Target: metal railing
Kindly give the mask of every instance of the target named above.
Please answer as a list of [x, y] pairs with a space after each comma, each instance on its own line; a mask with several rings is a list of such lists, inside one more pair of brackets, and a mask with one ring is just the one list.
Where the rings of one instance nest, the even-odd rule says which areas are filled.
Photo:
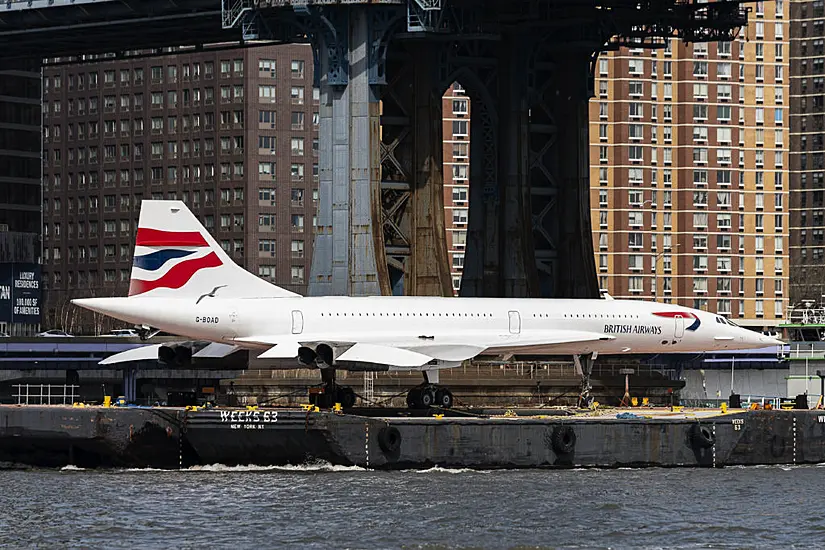
[[79, 385], [25, 384], [18, 384], [13, 386], [18, 391], [12, 396], [16, 398], [18, 405], [70, 405], [76, 402], [78, 395]]
[[789, 359], [800, 359], [825, 360], [825, 342], [812, 342], [810, 343], [794, 343], [786, 346], [782, 353], [784, 358]]

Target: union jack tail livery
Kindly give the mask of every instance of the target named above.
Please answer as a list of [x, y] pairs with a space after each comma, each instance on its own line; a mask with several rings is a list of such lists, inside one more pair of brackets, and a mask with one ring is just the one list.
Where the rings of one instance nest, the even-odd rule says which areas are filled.
[[174, 296], [178, 297], [197, 296], [212, 292], [219, 286], [222, 297], [287, 297], [295, 294], [260, 279], [235, 264], [182, 202], [144, 200], [142, 204], [136, 239], [133, 264], [130, 283], [129, 296], [142, 295], [155, 297]]

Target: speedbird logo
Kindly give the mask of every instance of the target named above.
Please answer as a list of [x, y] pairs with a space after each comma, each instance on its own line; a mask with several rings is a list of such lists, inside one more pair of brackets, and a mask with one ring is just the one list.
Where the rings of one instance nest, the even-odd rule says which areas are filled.
[[692, 324], [686, 327], [687, 330], [692, 331], [696, 331], [699, 327], [701, 323], [700, 319], [696, 314], [688, 312], [678, 311], [670, 311], [666, 312], [656, 312], [652, 314], [660, 317], [671, 318], [681, 317], [687, 320], [693, 320]]
[[147, 228], [139, 228], [137, 233], [135, 254], [129, 292], [130, 297], [158, 288], [177, 289], [186, 284], [196, 272], [202, 269], [221, 266], [222, 262], [214, 252], [209, 249], [209, 245], [200, 232], [165, 231]]

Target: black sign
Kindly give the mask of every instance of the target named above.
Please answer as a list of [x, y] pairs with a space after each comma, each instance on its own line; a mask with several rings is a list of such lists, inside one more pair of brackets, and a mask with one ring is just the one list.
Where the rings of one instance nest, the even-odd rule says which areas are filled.
[[25, 323], [36, 324], [40, 323], [41, 281], [41, 272], [40, 265], [27, 263], [5, 263], [0, 265], [0, 321], [11, 323]]

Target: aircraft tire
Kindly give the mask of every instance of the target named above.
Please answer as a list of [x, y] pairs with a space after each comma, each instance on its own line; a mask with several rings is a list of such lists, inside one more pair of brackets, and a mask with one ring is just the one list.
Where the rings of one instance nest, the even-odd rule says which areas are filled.
[[704, 449], [712, 447], [715, 443], [715, 436], [709, 427], [698, 424], [694, 424], [690, 430], [690, 443], [696, 448]]
[[396, 453], [400, 448], [401, 442], [402, 440], [400, 431], [395, 426], [386, 426], [380, 430], [378, 434], [378, 440], [379, 446], [385, 453], [389, 454]]
[[435, 402], [436, 406], [446, 409], [452, 408], [453, 404], [453, 396], [449, 389], [445, 388], [441, 388], [436, 391], [435, 396]]
[[574, 452], [576, 441], [576, 434], [571, 426], [563, 425], [555, 427], [552, 433], [551, 439], [553, 451], [559, 455], [564, 455]]
[[351, 408], [355, 405], [356, 397], [354, 391], [348, 387], [338, 389], [338, 402], [341, 404], [342, 408]]
[[429, 408], [435, 404], [435, 392], [430, 388], [425, 388], [420, 392], [419, 402], [422, 408], [426, 409]]
[[409, 391], [406, 399], [408, 407], [412, 409], [419, 408], [420, 404], [419, 403], [421, 392], [421, 388], [414, 388]]

